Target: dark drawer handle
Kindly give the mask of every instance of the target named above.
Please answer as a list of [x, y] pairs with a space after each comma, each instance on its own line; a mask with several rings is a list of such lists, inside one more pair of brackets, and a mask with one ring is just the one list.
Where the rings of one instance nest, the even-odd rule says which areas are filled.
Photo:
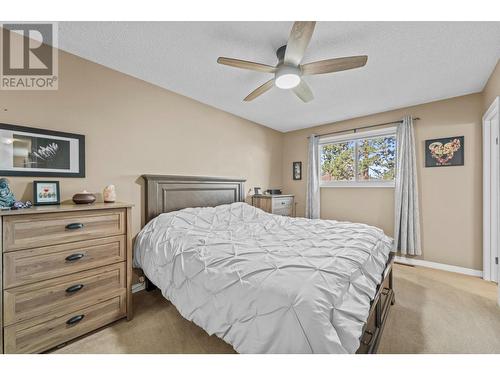
[[66, 324], [69, 325], [73, 325], [79, 322], [84, 319], [85, 315], [83, 314], [81, 314], [73, 317], [66, 321]]
[[82, 223], [71, 223], [67, 225], [66, 224], [66, 229], [70, 230], [74, 230], [83, 228], [84, 226], [84, 224]]
[[79, 260], [84, 257], [84, 254], [80, 253], [75, 253], [77, 254], [73, 254], [66, 257], [65, 260], [71, 262]]
[[372, 331], [368, 330], [366, 330], [365, 333], [369, 335], [369, 339], [367, 342], [363, 336], [363, 340], [361, 342], [365, 345], [369, 346], [371, 343], [374, 336], [374, 333]]
[[66, 289], [66, 292], [69, 293], [74, 293], [82, 289], [85, 286], [82, 284], [77, 284], [72, 286], [71, 286]]
[[386, 296], [387, 295], [389, 294], [390, 289], [388, 288], [383, 288], [383, 291], [382, 289], [381, 293]]

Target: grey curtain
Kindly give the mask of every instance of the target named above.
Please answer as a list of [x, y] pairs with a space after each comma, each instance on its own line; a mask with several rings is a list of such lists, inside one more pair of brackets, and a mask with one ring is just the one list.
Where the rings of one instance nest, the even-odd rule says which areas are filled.
[[394, 245], [396, 251], [400, 251], [404, 255], [421, 255], [420, 220], [418, 197], [418, 192], [414, 127], [412, 117], [406, 116], [397, 129], [397, 160], [395, 194], [395, 222]]
[[307, 172], [307, 182], [306, 205], [306, 218], [317, 219], [320, 217], [320, 199], [319, 176], [318, 146], [319, 144], [319, 136], [312, 134], [309, 138], [308, 163]]

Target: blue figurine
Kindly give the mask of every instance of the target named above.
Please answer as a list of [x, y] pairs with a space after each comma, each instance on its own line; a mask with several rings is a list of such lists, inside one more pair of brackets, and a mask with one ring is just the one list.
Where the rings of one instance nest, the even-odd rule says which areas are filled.
[[9, 184], [7, 179], [5, 178], [0, 178], [0, 209], [3, 209], [12, 207], [15, 202], [15, 198], [13, 193], [11, 192]]

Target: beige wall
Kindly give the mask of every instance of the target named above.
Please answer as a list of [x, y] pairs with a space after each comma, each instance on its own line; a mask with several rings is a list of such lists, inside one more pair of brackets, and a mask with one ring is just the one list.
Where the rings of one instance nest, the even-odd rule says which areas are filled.
[[[50, 92], [22, 91], [0, 91], [0, 122], [84, 134], [86, 138], [87, 178], [55, 178], [61, 181], [62, 198], [69, 199], [75, 193], [85, 189], [92, 192], [101, 192], [105, 185], [112, 183], [116, 185], [119, 200], [136, 204], [133, 213], [133, 230], [135, 234], [140, 229], [142, 208], [141, 197], [142, 182], [139, 176], [146, 173], [242, 177], [247, 179], [246, 187], [259, 186], [263, 187], [280, 186], [282, 169], [282, 133], [267, 128], [85, 60], [60, 51], [59, 66], [59, 90]], [[32, 199], [31, 183], [36, 177], [20, 178], [10, 177], [16, 198]]]
[[[482, 269], [482, 192], [481, 120], [483, 107], [483, 98], [481, 94], [474, 94], [387, 112], [318, 127], [286, 133], [283, 144], [283, 184], [285, 192], [296, 194], [298, 202], [297, 212], [303, 215], [306, 186], [304, 173], [303, 181], [292, 181], [292, 161], [302, 161], [305, 167], [307, 159], [307, 136], [312, 133], [320, 133], [397, 120], [408, 114], [421, 119], [416, 124], [418, 176], [420, 188], [421, 218], [423, 242], [423, 259], [430, 261], [477, 269]], [[380, 227], [391, 236], [393, 232], [393, 188], [321, 188], [321, 218], [364, 222]], [[465, 165], [457, 167], [424, 168], [424, 143], [425, 139], [465, 135]]]
[[495, 98], [500, 95], [500, 59], [496, 65], [496, 66], [491, 75], [484, 88], [483, 93], [483, 111], [487, 110]]
[[[17, 91], [0, 91], [0, 122], [86, 134], [87, 178], [60, 178], [63, 199], [70, 199], [73, 194], [83, 190], [100, 192], [106, 184], [116, 184], [119, 200], [133, 203], [133, 232], [137, 233], [144, 221], [141, 199], [143, 183], [139, 176], [146, 173], [241, 177], [247, 178], [246, 189], [256, 186], [267, 187], [283, 187], [284, 192], [296, 194], [299, 216], [304, 213], [307, 135], [396, 120], [407, 114], [422, 118], [416, 125], [423, 241], [423, 259], [476, 269], [482, 269], [481, 166], [481, 116], [495, 96], [500, 94], [500, 63], [495, 69], [482, 94], [475, 94], [397, 110], [284, 134], [280, 133], [67, 53], [59, 52], [59, 90], [51, 92]], [[393, 188], [324, 188], [321, 192], [323, 218], [363, 222], [381, 227], [390, 236], [393, 231]], [[465, 135], [465, 167], [423, 168], [423, 143], [426, 138]], [[31, 183], [35, 178], [11, 178], [13, 189], [18, 199], [32, 199]], [[303, 161], [304, 172], [303, 181], [292, 181], [292, 161]]]

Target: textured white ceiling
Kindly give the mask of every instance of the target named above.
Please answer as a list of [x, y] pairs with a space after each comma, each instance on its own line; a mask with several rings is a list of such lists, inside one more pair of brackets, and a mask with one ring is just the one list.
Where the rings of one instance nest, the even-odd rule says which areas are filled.
[[325, 75], [305, 77], [315, 96], [315, 100], [307, 104], [302, 102], [289, 91], [274, 88], [252, 102], [246, 103], [241, 100], [256, 87], [271, 78], [270, 74], [242, 70], [216, 64], [217, 56], [232, 57], [275, 65], [275, 50], [286, 42], [292, 22], [59, 22], [59, 48], [242, 117], [281, 131], [288, 131], [442, 99], [481, 91], [500, 56], [500, 22], [319, 22], [305, 56], [304, 62], [344, 56], [365, 54], [369, 56], [367, 67]]

